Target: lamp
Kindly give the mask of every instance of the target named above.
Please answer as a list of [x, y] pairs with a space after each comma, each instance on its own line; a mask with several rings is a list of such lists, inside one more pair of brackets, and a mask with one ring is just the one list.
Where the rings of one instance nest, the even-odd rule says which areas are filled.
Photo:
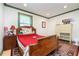
[[8, 35], [8, 27], [6, 26], [4, 26], [4, 35]]
[[16, 29], [14, 25], [12, 25], [10, 29], [12, 31], [10, 31], [13, 35], [14, 33], [15, 28]]

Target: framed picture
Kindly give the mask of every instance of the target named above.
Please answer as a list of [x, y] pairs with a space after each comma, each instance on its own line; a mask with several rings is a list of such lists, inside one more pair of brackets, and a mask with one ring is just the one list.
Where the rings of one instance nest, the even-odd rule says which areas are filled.
[[42, 28], [46, 28], [46, 22], [44, 21], [42, 21]]

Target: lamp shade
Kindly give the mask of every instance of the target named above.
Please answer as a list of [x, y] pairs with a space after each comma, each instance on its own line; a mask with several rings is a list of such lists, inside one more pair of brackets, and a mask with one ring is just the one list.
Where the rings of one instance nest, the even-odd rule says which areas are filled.
[[8, 27], [5, 26], [4, 29], [4, 31], [8, 31]]
[[10, 30], [14, 31], [15, 30], [15, 26], [13, 24], [10, 29]]

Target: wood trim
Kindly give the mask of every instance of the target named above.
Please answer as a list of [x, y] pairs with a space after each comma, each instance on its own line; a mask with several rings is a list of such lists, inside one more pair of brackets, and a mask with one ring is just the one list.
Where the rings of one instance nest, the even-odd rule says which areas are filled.
[[79, 8], [74, 9], [63, 13], [60, 13], [60, 14], [49, 17], [43, 16], [32, 12], [21, 9], [7, 4], [5, 2], [4, 5], [5, 6], [12, 8], [19, 10], [32, 14], [42, 17], [47, 18], [45, 19], [50, 19], [64, 14], [69, 13], [74, 11], [79, 10]]
[[71, 10], [60, 14], [53, 16], [49, 17], [49, 19], [52, 18], [62, 15], [68, 13], [79, 10], [79, 8], [78, 8]]

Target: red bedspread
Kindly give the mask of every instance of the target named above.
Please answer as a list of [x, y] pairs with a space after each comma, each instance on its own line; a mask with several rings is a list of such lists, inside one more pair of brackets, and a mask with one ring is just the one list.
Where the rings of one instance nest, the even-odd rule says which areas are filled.
[[25, 48], [27, 45], [36, 44], [38, 42], [37, 38], [45, 37], [37, 34], [31, 34], [29, 35], [18, 35], [18, 38], [19, 40], [23, 45]]

